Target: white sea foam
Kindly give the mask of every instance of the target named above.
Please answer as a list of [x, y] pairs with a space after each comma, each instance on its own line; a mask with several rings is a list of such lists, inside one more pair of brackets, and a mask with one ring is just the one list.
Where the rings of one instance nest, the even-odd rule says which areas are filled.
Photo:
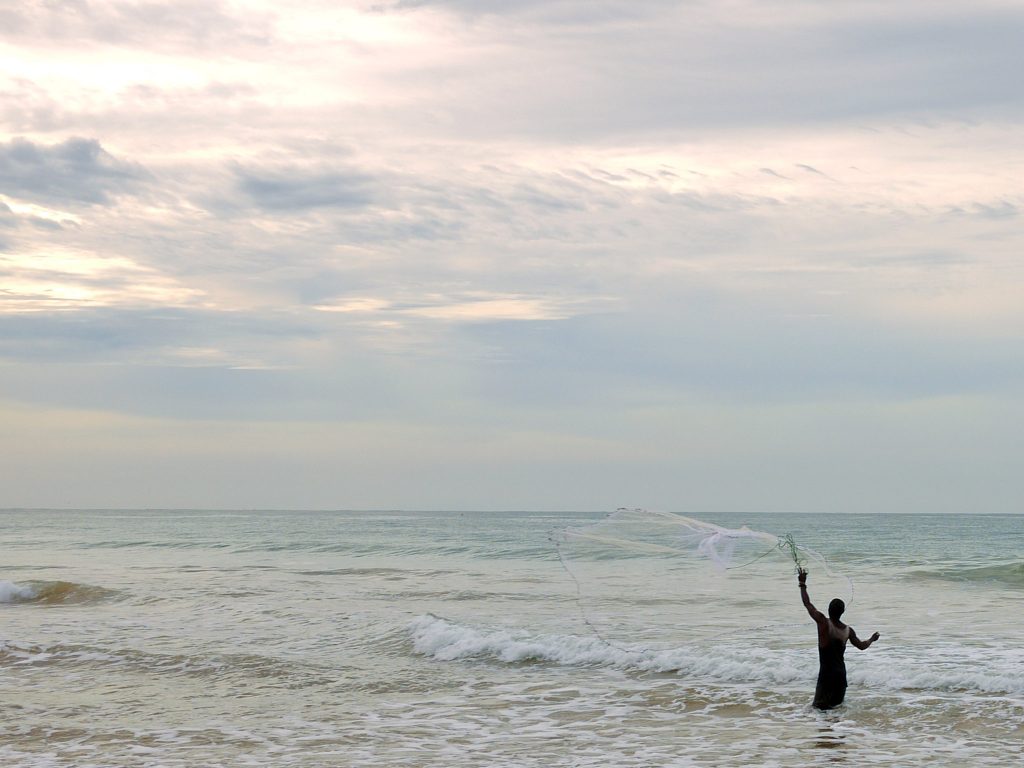
[[[482, 629], [465, 626], [430, 614], [418, 617], [408, 625], [415, 652], [444, 661], [476, 659], [493, 659], [506, 663], [538, 661], [577, 666], [603, 666], [639, 672], [675, 672], [684, 677], [723, 683], [749, 682], [770, 685], [807, 682], [816, 673], [816, 658], [806, 650], [774, 649], [746, 645], [722, 644], [655, 650], [636, 644], [613, 646], [596, 637], [533, 634], [519, 629]], [[890, 690], [971, 691], [982, 693], [1024, 694], [1024, 673], [1019, 656], [1013, 650], [975, 649], [969, 652], [971, 664], [966, 664], [968, 651], [960, 648], [954, 660], [949, 649], [900, 649], [861, 658], [851, 665], [850, 682]]]
[[37, 591], [34, 587], [21, 585], [8, 581], [0, 581], [0, 603], [14, 603], [28, 601], [34, 599], [37, 595]]
[[806, 670], [793, 651], [770, 655], [763, 649], [748, 649], [741, 653], [724, 648], [713, 653], [707, 648], [683, 648], [655, 650], [636, 644], [614, 646], [598, 638], [569, 635], [532, 635], [525, 631], [498, 629], [484, 630], [463, 626], [433, 615], [417, 617], [409, 626], [415, 651], [442, 660], [490, 658], [508, 663], [546, 661], [564, 665], [605, 666], [644, 672], [676, 672], [686, 675], [733, 681], [761, 681], [783, 683], [802, 681], [806, 678]]

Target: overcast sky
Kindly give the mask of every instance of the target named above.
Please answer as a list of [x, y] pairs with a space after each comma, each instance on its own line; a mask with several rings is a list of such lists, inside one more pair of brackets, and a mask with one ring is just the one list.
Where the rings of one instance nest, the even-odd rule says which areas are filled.
[[1024, 5], [994, 0], [705, 0], [298, 0], [294, 2], [0, 0], [0, 506], [489, 509], [610, 509], [625, 505], [683, 511], [1024, 512], [1024, 227]]

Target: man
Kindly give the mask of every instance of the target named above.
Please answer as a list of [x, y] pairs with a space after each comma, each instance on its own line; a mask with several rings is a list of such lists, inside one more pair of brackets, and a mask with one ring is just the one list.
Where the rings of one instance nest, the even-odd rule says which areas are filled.
[[837, 597], [831, 601], [828, 608], [828, 617], [824, 616], [810, 601], [806, 585], [807, 571], [799, 567], [798, 580], [802, 602], [812, 619], [816, 622], [818, 631], [818, 649], [820, 665], [813, 706], [819, 709], [826, 710], [840, 705], [844, 700], [847, 684], [844, 656], [847, 639], [860, 650], [865, 650], [881, 636], [876, 632], [866, 641], [860, 640], [853, 629], [841, 622], [840, 618], [845, 609], [845, 603]]

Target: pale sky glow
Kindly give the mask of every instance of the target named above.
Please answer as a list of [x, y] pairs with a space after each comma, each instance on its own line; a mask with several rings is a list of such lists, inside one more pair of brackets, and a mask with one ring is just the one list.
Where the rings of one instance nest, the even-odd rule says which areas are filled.
[[1024, 85], [1024, 8], [1014, 2], [802, 2], [798, 0], [380, 0], [363, 2], [0, 1], [0, 506], [610, 509], [624, 504], [682, 511], [1021, 511], [1024, 478], [1012, 460], [1024, 403]]

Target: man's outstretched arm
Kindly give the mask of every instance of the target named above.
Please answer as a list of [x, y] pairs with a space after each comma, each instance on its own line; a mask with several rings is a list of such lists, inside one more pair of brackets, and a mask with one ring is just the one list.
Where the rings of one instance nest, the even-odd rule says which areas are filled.
[[852, 645], [853, 645], [860, 650], [865, 650], [876, 641], [880, 638], [879, 632], [875, 632], [867, 641], [860, 640], [851, 626], [850, 631], [849, 639]]
[[807, 591], [806, 580], [808, 574], [806, 570], [798, 568], [798, 580], [802, 602], [811, 618], [820, 623], [825, 621], [825, 617], [811, 602]]

